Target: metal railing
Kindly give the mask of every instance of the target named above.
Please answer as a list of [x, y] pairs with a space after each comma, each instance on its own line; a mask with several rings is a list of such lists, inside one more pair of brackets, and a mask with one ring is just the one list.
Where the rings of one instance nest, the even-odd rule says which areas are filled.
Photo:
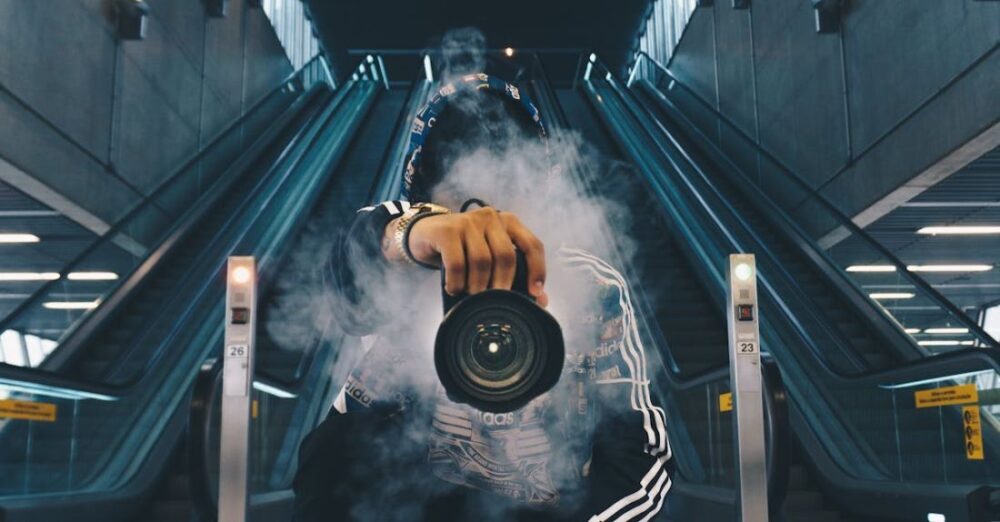
[[[795, 186], [795, 195], [804, 195], [795, 203], [800, 209], [806, 201], [818, 203], [822, 212], [830, 216], [829, 222], [836, 224], [832, 232], [824, 230], [814, 238], [802, 233], [812, 241], [824, 238], [830, 238], [840, 230], [841, 239], [849, 237], [861, 243], [882, 263], [892, 266], [894, 272], [914, 288], [919, 290], [921, 295], [945, 312], [949, 320], [967, 329], [979, 346], [1000, 350], [1000, 343], [985, 332], [978, 323], [957, 307], [924, 279], [910, 271], [909, 267], [883, 245], [858, 226], [847, 216], [826, 196], [811, 186], [782, 161], [751, 137], [738, 125], [716, 109], [696, 91], [687, 86], [667, 68], [644, 53], [640, 53], [634, 68], [643, 67], [643, 60], [668, 81], [669, 90], [680, 88], [694, 100], [700, 109], [706, 111], [724, 125], [726, 129], [754, 147], [754, 153], [759, 154], [780, 171], [781, 177], [779, 182], [788, 182]], [[757, 186], [758, 181], [739, 169], [745, 181], [749, 181]], [[839, 275], [844, 277], [843, 268], [837, 265], [830, 259], [831, 264]], [[860, 285], [850, 285], [861, 295], [867, 298]], [[795, 213], [790, 204], [778, 205], [788, 212]], [[657, 87], [662, 101], [670, 102]], [[688, 119], [688, 127], [696, 128]], [[652, 84], [656, 88], [657, 79]], [[675, 114], [681, 112], [677, 108]]]
[[[217, 182], [225, 182], [238, 173], [225, 168], [245, 148], [249, 125], [267, 126], [274, 116], [273, 111], [264, 114], [269, 105], [277, 103], [279, 109], [285, 106], [280, 99], [281, 94], [303, 92], [317, 82], [326, 82], [324, 60], [318, 56], [284, 80], [179, 167], [113, 225], [62, 267], [58, 277], [41, 285], [0, 321], [0, 332], [10, 329], [18, 331], [30, 330], [32, 322], [42, 322], [34, 317], [51, 317], [55, 313], [46, 309], [44, 300], [60, 301], [55, 296], [69, 294], [66, 285], [75, 285], [81, 295], [93, 295], [95, 283], [90, 281], [70, 282], [68, 277], [71, 272], [92, 269], [111, 262], [119, 264], [125, 273], [117, 274], [117, 283], [106, 284], [95, 304], [103, 303], [105, 298], [126, 282], [129, 277], [169, 234], [177, 220], [190, 208], [192, 198], [205, 195]], [[59, 341], [71, 334], [74, 328], [99, 307], [64, 314], [57, 328]], [[55, 331], [52, 324], [46, 324], [48, 330]], [[49, 332], [44, 338], [55, 337]]]
[[[821, 447], [809, 446], [809, 451], [822, 452], [836, 469], [823, 470], [824, 476], [835, 477], [834, 487], [842, 485], [853, 494], [875, 499], [882, 495], [896, 499], [904, 504], [894, 508], [905, 517], [924, 516], [928, 511], [928, 498], [948, 508], [948, 518], [967, 519], [969, 511], [983, 508], [982, 500], [973, 498], [980, 485], [1000, 483], [1000, 471], [987, 464], [1000, 450], [997, 428], [987, 413], [983, 430], [986, 464], [978, 467], [964, 457], [963, 444], [952, 445], [958, 434], [949, 432], [951, 419], [957, 420], [954, 409], [942, 408], [939, 415], [929, 415], [913, 406], [913, 392], [946, 387], [966, 382], [974, 376], [996, 374], [998, 359], [996, 350], [970, 349], [904, 362], [892, 368], [847, 375], [836, 372], [823, 363], [807, 365], [796, 361], [811, 350], [777, 351], [778, 345], [771, 344], [783, 368], [789, 368], [785, 380], [802, 381], [801, 372], [806, 371], [808, 390], [797, 383], [791, 386], [798, 419], [796, 429], [802, 440], [805, 429], [812, 435], [805, 440], [814, 440]], [[809, 328], [803, 329], [796, 318], [800, 310], [778, 307], [786, 317], [780, 330], [789, 326], [799, 330], [800, 341], [809, 345]], [[852, 444], [860, 448], [868, 447], [861, 460], [872, 460], [876, 465], [870, 468], [857, 465], [848, 448]], [[806, 412], [825, 402], [824, 415]], [[701, 197], [695, 192], [688, 200], [702, 206]], [[837, 424], [843, 425], [846, 431], [829, 431]], [[887, 512], [871, 506], [869, 514]], [[939, 438], [925, 436], [925, 432], [941, 433]], [[617, 80], [609, 76], [602, 79], [612, 83]], [[992, 347], [987, 336], [982, 344]], [[772, 329], [780, 324], [770, 320]], [[979, 409], [991, 404], [985, 401]]]

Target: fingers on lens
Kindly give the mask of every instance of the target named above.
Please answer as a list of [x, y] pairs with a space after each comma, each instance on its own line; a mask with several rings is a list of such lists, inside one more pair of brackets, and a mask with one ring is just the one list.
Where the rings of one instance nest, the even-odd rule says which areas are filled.
[[441, 244], [439, 250], [441, 257], [442, 266], [445, 271], [445, 289], [448, 294], [452, 295], [456, 295], [465, 291], [466, 285], [466, 260], [463, 245], [458, 237], [445, 241]]
[[493, 271], [490, 288], [501, 289], [511, 289], [516, 271], [516, 251], [513, 243], [505, 230], [499, 227], [492, 227], [487, 232], [487, 240], [492, 253]]
[[467, 290], [468, 294], [476, 294], [486, 289], [491, 277], [493, 258], [483, 231], [479, 229], [470, 229], [465, 237], [466, 258], [468, 269], [467, 282], [468, 280]]
[[543, 288], [546, 276], [545, 252], [543, 243], [515, 218], [507, 224], [508, 234], [515, 244], [524, 254], [527, 266], [529, 294], [539, 298], [543, 293]]

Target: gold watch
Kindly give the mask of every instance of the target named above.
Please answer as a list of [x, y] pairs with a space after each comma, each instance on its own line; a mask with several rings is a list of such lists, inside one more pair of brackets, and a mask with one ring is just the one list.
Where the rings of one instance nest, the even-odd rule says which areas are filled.
[[396, 246], [402, 257], [411, 263], [428, 268], [437, 270], [438, 267], [424, 263], [418, 260], [413, 256], [408, 244], [410, 230], [415, 223], [421, 219], [435, 215], [446, 214], [450, 213], [449, 209], [443, 206], [431, 203], [415, 203], [408, 209], [397, 219], [394, 232], [394, 241]]

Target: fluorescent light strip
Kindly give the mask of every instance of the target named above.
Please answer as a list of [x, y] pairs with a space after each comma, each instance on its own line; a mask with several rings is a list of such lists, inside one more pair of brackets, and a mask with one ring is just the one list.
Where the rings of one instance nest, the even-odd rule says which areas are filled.
[[253, 388], [264, 393], [266, 393], [279, 398], [296, 398], [297, 395], [280, 388], [258, 381], [253, 381]]
[[72, 272], [67, 275], [67, 279], [72, 280], [98, 281], [113, 280], [118, 279], [118, 275], [113, 272], [89, 271], [84, 271], [82, 272]]
[[917, 343], [922, 346], [957, 346], [961, 344], [961, 342], [957, 340], [922, 340]]
[[846, 268], [846, 272], [860, 272], [864, 273], [887, 272], [896, 272], [896, 267], [892, 265], [853, 265]]
[[44, 302], [42, 307], [55, 310], [86, 310], [96, 308], [100, 302], [96, 301], [64, 301]]
[[938, 328], [928, 328], [923, 332], [930, 334], [965, 334], [970, 331], [966, 328], [957, 328], [942, 327]]
[[868, 295], [873, 299], [908, 299], [913, 298], [916, 294], [910, 293], [897, 292], [899, 293], [873, 293]]
[[60, 274], [55, 272], [46, 272], [42, 273], [36, 272], [0, 272], [0, 281], [43, 281], [56, 280], [60, 278]]
[[979, 272], [992, 270], [993, 266], [984, 264], [956, 264], [952, 265], [942, 264], [940, 265], [911, 265], [907, 267], [909, 271], [914, 272]]
[[39, 237], [33, 234], [21, 233], [0, 233], [0, 243], [36, 243], [40, 241]]
[[921, 333], [921, 329], [917, 328], [906, 328], [904, 331], [909, 334], [914, 334]]
[[[910, 265], [906, 268], [912, 272], [971, 272], [988, 271], [992, 269], [993, 265], [979, 264], [943, 264], [939, 265], [931, 264], [929, 265]], [[896, 267], [892, 265], [851, 265], [846, 268], [846, 272], [859, 273], [887, 273], [896, 271]]]
[[1000, 234], [1000, 226], [994, 226], [990, 225], [984, 226], [967, 226], [957, 225], [955, 226], [929, 226], [921, 228], [917, 232], [918, 234], [935, 235], [975, 235]]

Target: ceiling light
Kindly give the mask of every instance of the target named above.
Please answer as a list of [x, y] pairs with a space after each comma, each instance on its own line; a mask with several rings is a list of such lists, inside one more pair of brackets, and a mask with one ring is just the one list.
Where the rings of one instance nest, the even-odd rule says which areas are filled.
[[887, 293], [872, 293], [868, 295], [873, 299], [908, 299], [913, 298], [916, 294], [903, 292], [895, 293], [889, 292]]
[[0, 281], [41, 281], [56, 280], [60, 278], [60, 274], [55, 272], [46, 272], [42, 273], [34, 272], [0, 272]]
[[971, 346], [975, 344], [975, 341], [971, 340], [964, 340], [966, 341], [961, 341], [961, 343], [960, 344], [964, 346]]
[[851, 272], [892, 272], [896, 271], [896, 267], [892, 265], [854, 265], [847, 267], [846, 271]]
[[33, 234], [21, 233], [0, 233], [0, 243], [36, 243], [40, 241], [39, 237]]
[[909, 334], [916, 334], [921, 332], [921, 329], [917, 328], [906, 328], [904, 331]]
[[1000, 226], [930, 226], [921, 228], [916, 232], [920, 234], [939, 235], [972, 235], [995, 234], [1000, 234]]
[[956, 340], [922, 340], [917, 343], [922, 346], [956, 346], [960, 345], [960, 341]]
[[118, 279], [118, 275], [113, 272], [89, 271], [85, 271], [83, 272], [72, 272], [67, 275], [68, 280], [80, 280], [95, 281], [114, 280]]
[[84, 310], [96, 308], [100, 302], [96, 301], [64, 301], [44, 302], [42, 307], [55, 310]]
[[977, 264], [956, 264], [952, 265], [944, 264], [939, 265], [912, 265], [908, 266], [908, 270], [914, 272], [975, 272], [988, 271], [992, 269], [993, 265]]
[[965, 334], [970, 331], [966, 328], [955, 328], [943, 327], [941, 328], [929, 328], [925, 330], [925, 333], [932, 334]]
[[510, 47], [508, 47], [504, 49], [504, 54], [508, 57], [513, 57], [514, 53], [514, 49]]

